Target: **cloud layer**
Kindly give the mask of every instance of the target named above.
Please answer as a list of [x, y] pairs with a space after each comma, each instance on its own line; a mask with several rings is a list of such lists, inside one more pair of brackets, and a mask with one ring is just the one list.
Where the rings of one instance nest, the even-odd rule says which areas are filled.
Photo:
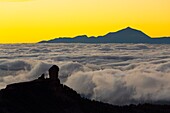
[[4, 88], [7, 84], [16, 82], [33, 80], [43, 73], [46, 73], [46, 76], [48, 76], [47, 70], [54, 64], [58, 65], [60, 68], [60, 75], [59, 75], [61, 82], [69, 86], [75, 90], [79, 93], [84, 97], [116, 105], [133, 104], [149, 102], [165, 102], [170, 101], [170, 95], [169, 97], [170, 89], [170, 54], [169, 45], [158, 45], [136, 44], [35, 44], [31, 45], [0, 45], [0, 88]]

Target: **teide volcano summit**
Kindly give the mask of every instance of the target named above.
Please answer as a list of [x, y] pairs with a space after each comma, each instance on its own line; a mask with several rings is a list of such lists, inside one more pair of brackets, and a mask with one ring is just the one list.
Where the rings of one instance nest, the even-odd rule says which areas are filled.
[[147, 104], [141, 105], [119, 106], [115, 106], [95, 101], [93, 101], [83, 98], [73, 90], [70, 88], [64, 85], [60, 84], [60, 80], [58, 78], [58, 73], [59, 69], [58, 66], [54, 65], [49, 70], [49, 74], [50, 78], [44, 78], [44, 74], [43, 74], [36, 80], [28, 82], [20, 83], [9, 85], [4, 89], [3, 88], [0, 92], [0, 113], [170, 113], [170, 106], [156, 105]]
[[170, 44], [170, 38], [163, 37], [161, 38], [152, 38], [144, 33], [142, 31], [138, 30], [128, 27], [126, 28], [116, 32], [111, 32], [103, 36], [93, 37], [87, 37], [86, 35], [78, 36], [77, 36], [73, 38], [69, 37], [63, 37], [57, 38], [47, 41], [42, 41], [38, 43], [140, 43], [157, 44]]

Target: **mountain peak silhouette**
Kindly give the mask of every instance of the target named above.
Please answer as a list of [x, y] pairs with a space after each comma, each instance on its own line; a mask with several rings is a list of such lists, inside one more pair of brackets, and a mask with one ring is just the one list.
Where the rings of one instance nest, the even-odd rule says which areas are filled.
[[170, 38], [152, 38], [143, 32], [139, 30], [129, 27], [126, 28], [122, 29], [116, 32], [110, 32], [103, 36], [94, 37], [94, 36], [89, 37], [86, 35], [82, 35], [74, 37], [75, 38], [70, 37], [64, 38], [65, 37], [61, 38], [57, 38], [47, 41], [42, 41], [38, 43], [140, 43], [157, 44], [170, 44]]
[[124, 29], [129, 30], [137, 30], [129, 26]]
[[[127, 27], [121, 30], [117, 31], [117, 33], [122, 33], [122, 36], [124, 32], [125, 33], [126, 31], [126, 35], [136, 35], [134, 34], [139, 35], [141, 33], [147, 36], [146, 34], [139, 30], [135, 29], [131, 27]], [[150, 38], [149, 35], [148, 37]]]

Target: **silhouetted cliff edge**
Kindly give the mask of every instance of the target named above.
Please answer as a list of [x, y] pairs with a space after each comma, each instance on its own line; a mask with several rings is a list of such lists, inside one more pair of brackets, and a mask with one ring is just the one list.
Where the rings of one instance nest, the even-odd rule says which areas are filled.
[[73, 90], [65, 85], [61, 84], [58, 78], [58, 73], [59, 69], [57, 66], [53, 66], [53, 67], [49, 69], [50, 78], [46, 79], [44, 78], [44, 74], [36, 80], [28, 82], [12, 84], [7, 86], [6, 88], [1, 90], [0, 93], [0, 113], [170, 113], [170, 106], [151, 105], [149, 104], [140, 105], [120, 106], [115, 106], [99, 102], [93, 101], [83, 98]]

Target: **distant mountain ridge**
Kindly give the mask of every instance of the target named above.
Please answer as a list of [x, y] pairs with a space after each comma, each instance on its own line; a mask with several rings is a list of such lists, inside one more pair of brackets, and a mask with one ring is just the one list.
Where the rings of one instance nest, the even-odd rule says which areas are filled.
[[140, 43], [157, 44], [170, 44], [170, 38], [166, 37], [154, 38], [152, 38], [146, 34], [139, 30], [134, 29], [130, 27], [127, 27], [127, 28], [120, 30], [116, 32], [111, 32], [103, 36], [93, 37], [89, 37], [85, 35], [77, 36], [73, 38], [69, 37], [64, 37], [52, 39], [52, 40], [38, 42], [41, 43]]

